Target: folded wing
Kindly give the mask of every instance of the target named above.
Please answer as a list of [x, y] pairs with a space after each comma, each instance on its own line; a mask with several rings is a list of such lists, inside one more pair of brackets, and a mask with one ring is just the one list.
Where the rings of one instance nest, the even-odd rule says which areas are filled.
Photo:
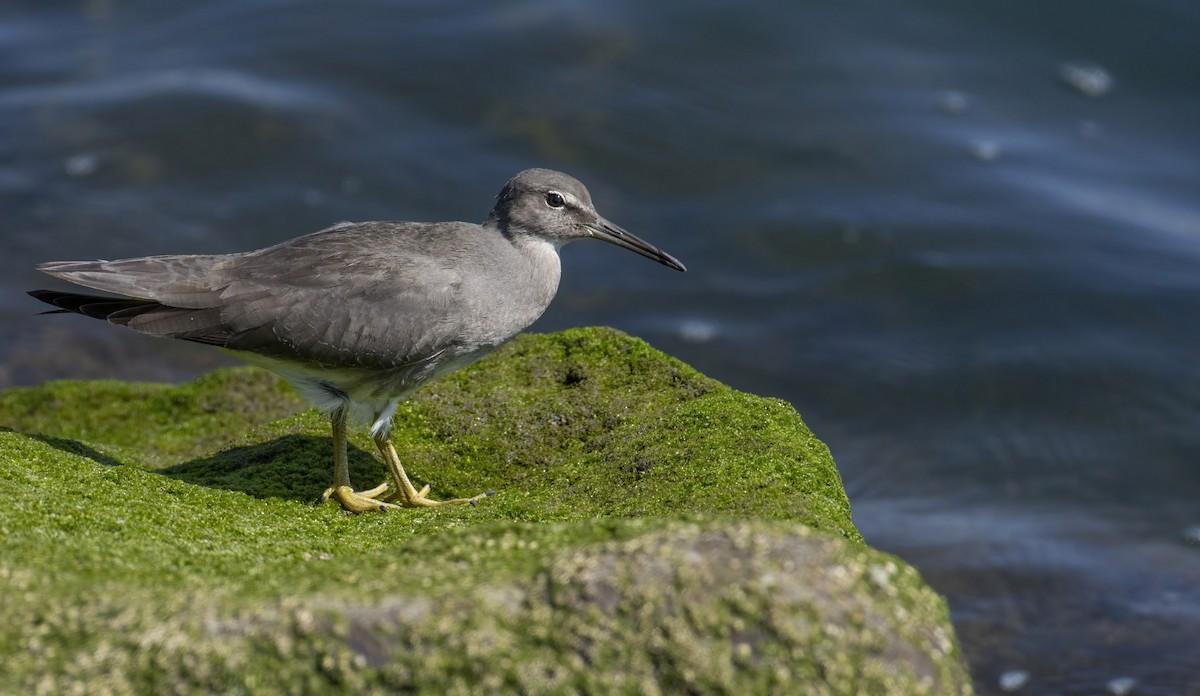
[[151, 335], [175, 338], [332, 367], [394, 367], [418, 361], [445, 349], [444, 337], [462, 335], [450, 329], [462, 318], [459, 275], [440, 261], [402, 244], [421, 231], [409, 223], [366, 223], [342, 225], [261, 250], [244, 254], [197, 256], [161, 256], [111, 261], [53, 262], [38, 265], [39, 270], [82, 286], [124, 296], [115, 297], [40, 289], [29, 294], [66, 311], [92, 316]]

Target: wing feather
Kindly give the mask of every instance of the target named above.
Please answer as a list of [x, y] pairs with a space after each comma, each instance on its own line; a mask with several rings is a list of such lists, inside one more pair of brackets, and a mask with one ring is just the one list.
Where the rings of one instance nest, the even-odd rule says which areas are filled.
[[460, 334], [462, 280], [452, 258], [429, 253], [430, 235], [457, 235], [456, 243], [471, 244], [470, 226], [463, 223], [422, 224], [378, 222], [340, 225], [268, 248], [242, 254], [199, 256], [159, 256], [110, 261], [52, 262], [39, 265], [38, 270], [82, 286], [126, 296], [122, 298], [52, 291], [33, 291], [34, 296], [64, 310], [94, 316], [151, 335], [172, 337], [257, 353], [271, 357], [329, 366], [394, 367], [419, 361], [441, 351]]

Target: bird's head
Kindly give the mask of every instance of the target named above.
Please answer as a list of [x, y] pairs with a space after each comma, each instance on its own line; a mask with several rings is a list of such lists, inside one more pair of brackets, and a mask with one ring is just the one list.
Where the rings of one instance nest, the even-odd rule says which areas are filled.
[[623, 247], [680, 271], [686, 271], [685, 266], [672, 256], [602, 217], [596, 210], [585, 186], [571, 176], [549, 169], [527, 169], [514, 176], [501, 191], [488, 219], [509, 234], [529, 234], [542, 238], [557, 246], [579, 239], [594, 238]]

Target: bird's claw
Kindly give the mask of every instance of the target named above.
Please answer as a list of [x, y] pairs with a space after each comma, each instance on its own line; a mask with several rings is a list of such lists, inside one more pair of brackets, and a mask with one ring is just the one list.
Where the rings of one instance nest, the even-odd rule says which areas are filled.
[[383, 512], [390, 508], [398, 507], [388, 502], [373, 499], [386, 491], [387, 485], [383, 484], [367, 491], [356, 492], [349, 486], [344, 485], [331, 487], [324, 492], [321, 502], [325, 502], [331, 497], [335, 498], [346, 512], [351, 513], [374, 512]]

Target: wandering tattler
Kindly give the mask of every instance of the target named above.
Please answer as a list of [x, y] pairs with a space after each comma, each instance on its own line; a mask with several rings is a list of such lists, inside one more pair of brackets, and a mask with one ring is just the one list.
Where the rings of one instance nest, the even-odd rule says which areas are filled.
[[[559, 247], [583, 237], [607, 241], [684, 272], [680, 261], [598, 215], [586, 187], [569, 175], [546, 169], [527, 169], [506, 183], [483, 225], [460, 222], [425, 223], [389, 221], [340, 224], [259, 250], [236, 254], [155, 256], [111, 261], [47, 262], [36, 267], [47, 274], [119, 297], [49, 290], [33, 290], [29, 294], [66, 312], [79, 313], [154, 336], [164, 336], [217, 346], [244, 360], [277, 372], [331, 417], [334, 452], [333, 484], [322, 498], [334, 497], [348, 512], [474, 503], [490, 493], [448, 500], [430, 500], [428, 484], [419, 491], [411, 483], [390, 440], [391, 421], [399, 401], [425, 382], [471, 363], [506, 342], [537, 319], [555, 296], [560, 278]], [[353, 491], [348, 470], [346, 427], [348, 418], [368, 424], [396, 489], [387, 495], [387, 483], [366, 491]]]

